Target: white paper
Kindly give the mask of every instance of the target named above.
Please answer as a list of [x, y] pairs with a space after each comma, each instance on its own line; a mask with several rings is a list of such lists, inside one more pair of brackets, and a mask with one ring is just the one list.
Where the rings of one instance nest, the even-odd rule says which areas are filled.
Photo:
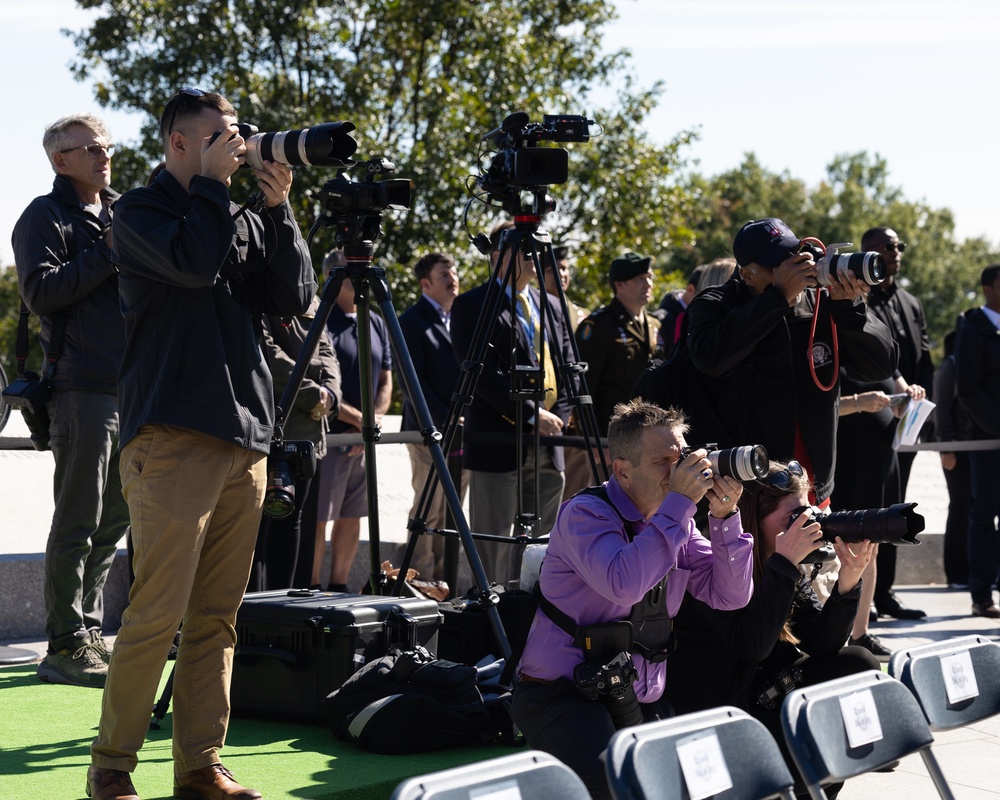
[[725, 761], [717, 734], [713, 730], [678, 741], [676, 751], [691, 800], [700, 800], [732, 788], [732, 780]]
[[842, 715], [850, 747], [855, 748], [883, 739], [880, 721], [873, 694], [869, 688], [861, 691], [839, 698]]
[[509, 779], [481, 787], [476, 788], [469, 791], [469, 796], [470, 800], [522, 800], [522, 796], [516, 779]]
[[916, 401], [911, 399], [897, 425], [893, 443], [893, 450], [902, 445], [911, 445], [915, 444], [922, 427], [936, 405], [927, 399]]
[[947, 656], [943, 656], [939, 659], [949, 704], [953, 704], [979, 696], [978, 687], [970, 651], [963, 652]]

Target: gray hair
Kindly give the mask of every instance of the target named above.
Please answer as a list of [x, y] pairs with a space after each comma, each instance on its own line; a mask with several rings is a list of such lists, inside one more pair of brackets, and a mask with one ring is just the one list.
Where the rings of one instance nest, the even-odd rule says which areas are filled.
[[49, 160], [55, 172], [54, 155], [58, 152], [72, 146], [71, 138], [68, 132], [71, 127], [76, 126], [85, 127], [110, 144], [111, 139], [109, 131], [101, 119], [91, 113], [80, 113], [61, 118], [47, 127], [43, 136], [43, 147]]
[[664, 408], [637, 398], [626, 403], [620, 403], [615, 406], [608, 430], [608, 449], [612, 459], [624, 459], [636, 466], [640, 464], [644, 447], [643, 436], [645, 430], [655, 428], [668, 428], [682, 434], [687, 433], [688, 428], [683, 411], [675, 407]]

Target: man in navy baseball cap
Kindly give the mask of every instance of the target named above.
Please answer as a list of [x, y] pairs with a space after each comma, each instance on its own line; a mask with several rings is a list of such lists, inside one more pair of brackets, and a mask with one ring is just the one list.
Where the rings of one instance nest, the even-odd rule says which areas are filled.
[[752, 220], [746, 223], [737, 234], [733, 243], [733, 253], [739, 265], [744, 268], [752, 262], [768, 268], [775, 268], [787, 259], [800, 245], [800, 240], [781, 219], [767, 218], [760, 220]]

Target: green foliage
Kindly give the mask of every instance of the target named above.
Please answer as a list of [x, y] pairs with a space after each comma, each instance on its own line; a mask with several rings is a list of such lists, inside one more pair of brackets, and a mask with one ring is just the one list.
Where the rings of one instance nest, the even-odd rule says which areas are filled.
[[[15, 347], [21, 300], [18, 287], [16, 270], [12, 267], [0, 268], [0, 321], [0, 361], [9, 381], [16, 375]], [[37, 316], [31, 315], [29, 319], [29, 357], [26, 369], [39, 369], [42, 361], [39, 342], [40, 324]]]
[[[112, 108], [147, 111], [149, 120], [135, 149], [141, 157], [116, 166], [119, 187], [140, 183], [161, 152], [154, 121], [168, 98], [183, 85], [219, 90], [233, 102], [242, 118], [267, 132], [345, 119], [355, 123], [361, 159], [384, 154], [397, 165], [397, 175], [412, 178], [415, 189], [411, 211], [386, 213], [376, 259], [390, 270], [397, 308], [406, 308], [417, 289], [405, 266], [431, 248], [452, 252], [463, 262], [464, 284], [470, 286], [487, 273], [487, 261], [471, 248], [461, 220], [469, 174], [475, 171], [479, 138], [512, 111], [525, 110], [537, 121], [543, 113], [587, 113], [605, 126], [603, 137], [571, 147], [570, 183], [552, 189], [561, 206], [545, 223], [556, 242], [577, 244], [578, 277], [576, 298], [605, 288], [603, 276], [611, 256], [627, 249], [654, 251], [684, 234], [686, 192], [673, 179], [691, 135], [684, 132], [666, 146], [654, 145], [642, 131], [642, 121], [655, 104], [661, 87], [637, 91], [627, 73], [627, 54], [602, 50], [602, 29], [615, 15], [610, 0], [535, 0], [531, 4], [492, 0], [289, 0], [277, 4], [227, 0], [77, 0], [80, 6], [100, 13], [90, 28], [77, 33], [75, 73], [80, 79], [104, 76], [97, 85], [98, 100]], [[309, 167], [298, 171], [292, 193], [301, 223], [307, 227], [322, 210], [322, 185], [332, 174]], [[623, 80], [625, 88], [611, 108], [595, 109], [592, 90]], [[501, 215], [490, 209], [471, 215], [472, 232], [491, 228]], [[331, 236], [321, 232], [313, 248], [316, 263], [331, 244]]]

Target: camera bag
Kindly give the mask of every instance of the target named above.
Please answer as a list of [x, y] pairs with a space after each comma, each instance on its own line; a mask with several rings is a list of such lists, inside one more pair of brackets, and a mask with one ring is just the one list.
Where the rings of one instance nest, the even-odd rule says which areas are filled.
[[401, 754], [440, 749], [467, 743], [485, 733], [489, 724], [487, 708], [477, 684], [478, 670], [474, 667], [436, 659], [423, 647], [405, 651], [395, 650], [363, 667], [325, 700], [329, 726], [338, 739], [355, 742], [364, 749], [383, 754]]
[[305, 590], [282, 590], [246, 594], [236, 620], [237, 642], [232, 675], [231, 698], [233, 710], [236, 714], [292, 717], [321, 723], [324, 719], [323, 700], [367, 663], [388, 653], [392, 648], [411, 649], [419, 645], [435, 655], [441, 618], [436, 601], [418, 598], [373, 596]]

